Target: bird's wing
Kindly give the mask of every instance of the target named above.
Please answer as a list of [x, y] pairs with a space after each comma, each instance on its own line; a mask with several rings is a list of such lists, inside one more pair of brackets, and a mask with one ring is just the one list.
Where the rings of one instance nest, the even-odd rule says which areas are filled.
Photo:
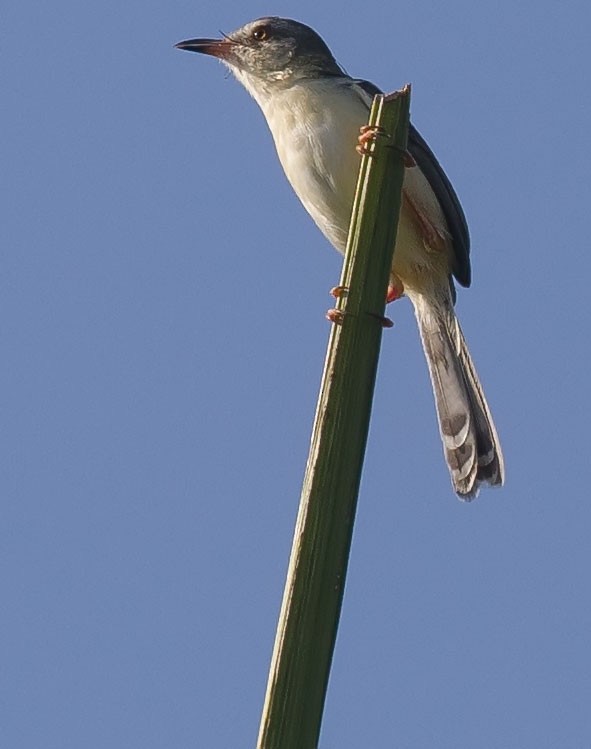
[[[411, 123], [409, 131], [408, 142], [409, 151], [428, 181], [442, 208], [452, 238], [454, 254], [452, 271], [454, 276], [462, 286], [469, 286], [471, 279], [470, 256], [470, 244], [469, 233], [464, 213], [455, 191], [443, 169], [428, 145]], [[353, 79], [352, 86], [369, 107], [374, 96], [382, 93], [378, 87], [368, 81]]]
[[467, 224], [463, 210], [455, 191], [443, 169], [428, 145], [411, 123], [408, 138], [408, 148], [412, 156], [427, 179], [441, 206], [452, 238], [454, 252], [453, 275], [462, 286], [469, 286], [471, 279], [470, 256], [470, 242]]

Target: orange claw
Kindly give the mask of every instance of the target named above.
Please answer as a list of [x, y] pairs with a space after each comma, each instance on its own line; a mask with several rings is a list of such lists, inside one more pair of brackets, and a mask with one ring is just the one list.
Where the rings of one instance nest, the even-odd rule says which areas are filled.
[[335, 324], [342, 325], [344, 320], [345, 314], [342, 310], [334, 309], [329, 309], [326, 314], [326, 318], [331, 322]]
[[[382, 126], [375, 126], [365, 125], [360, 128], [360, 134], [358, 137], [358, 144], [355, 150], [362, 155], [372, 155], [371, 149], [371, 142], [378, 137], [383, 137], [390, 138], [390, 136]], [[388, 144], [387, 147], [397, 150], [401, 154], [405, 168], [411, 168], [417, 166], [416, 162], [412, 155], [408, 150], [400, 148], [394, 144]]]
[[329, 293], [337, 299], [342, 298], [346, 296], [348, 292], [348, 287], [344, 286], [336, 286], [331, 288]]
[[365, 125], [360, 128], [360, 134], [358, 137], [358, 144], [356, 147], [356, 151], [361, 155], [371, 155], [370, 149], [372, 141], [379, 135], [386, 135], [385, 131], [382, 127], [376, 126]]
[[391, 328], [394, 326], [394, 322], [390, 319], [384, 316], [382, 316], [376, 313], [367, 313], [372, 317], [373, 317], [379, 321], [383, 328]]
[[386, 299], [386, 303], [390, 303], [395, 301], [401, 298], [404, 294], [404, 287], [401, 280], [396, 277], [391, 280], [388, 289]]

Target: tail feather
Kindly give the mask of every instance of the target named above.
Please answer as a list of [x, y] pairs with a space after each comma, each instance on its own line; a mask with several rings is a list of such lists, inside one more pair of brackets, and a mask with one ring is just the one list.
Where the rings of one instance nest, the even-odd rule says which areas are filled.
[[451, 301], [451, 297], [447, 294], [428, 296], [413, 293], [409, 295], [413, 303], [433, 386], [437, 413], [444, 450], [454, 488], [462, 500], [470, 500], [476, 497], [481, 484], [502, 485], [504, 478], [504, 468], [502, 452], [492, 417]]

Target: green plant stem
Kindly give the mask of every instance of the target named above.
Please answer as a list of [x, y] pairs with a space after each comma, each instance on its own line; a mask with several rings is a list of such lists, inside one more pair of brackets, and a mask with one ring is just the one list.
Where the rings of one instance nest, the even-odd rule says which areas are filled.
[[400, 210], [409, 117], [410, 87], [394, 94], [375, 97], [369, 123], [384, 129], [371, 145], [371, 154], [362, 158], [341, 283], [344, 293], [339, 299], [329, 343], [283, 599], [257, 745], [258, 749], [316, 749], [344, 590], [347, 567], [367, 436], [382, 332], [385, 303]]

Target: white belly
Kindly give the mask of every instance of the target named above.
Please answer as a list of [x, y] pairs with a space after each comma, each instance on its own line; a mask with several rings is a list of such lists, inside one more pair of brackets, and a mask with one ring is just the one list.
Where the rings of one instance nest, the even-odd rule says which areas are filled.
[[[340, 91], [330, 86], [330, 106], [327, 106], [328, 89], [322, 81], [312, 84], [307, 80], [305, 87], [294, 86], [284, 93], [274, 96], [263, 109], [273, 135], [280, 160], [288, 179], [302, 203], [329, 241], [341, 252], [345, 251], [351, 211], [357, 180], [360, 158], [355, 149], [360, 127], [368, 122], [368, 110], [363, 101], [344, 86]], [[437, 247], [428, 247], [423, 228], [414, 213], [404, 201], [399, 223], [393, 271], [406, 286], [419, 288], [433, 281], [433, 274], [444, 280], [448, 276], [449, 238]], [[448, 237], [447, 225], [438, 201], [428, 182], [417, 166], [405, 170], [404, 192], [428, 219], [442, 238]]]

